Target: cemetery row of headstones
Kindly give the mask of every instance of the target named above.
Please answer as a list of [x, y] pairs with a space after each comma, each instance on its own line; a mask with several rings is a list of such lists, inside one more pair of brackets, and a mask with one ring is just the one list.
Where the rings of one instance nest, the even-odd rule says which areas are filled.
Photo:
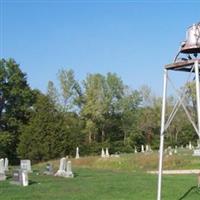
[[[149, 145], [144, 145], [146, 146], [142, 145], [141, 146], [141, 151], [139, 151], [143, 153], [148, 152], [153, 152], [153, 151]], [[134, 152], [137, 153], [138, 153], [138, 150], [136, 146]]]

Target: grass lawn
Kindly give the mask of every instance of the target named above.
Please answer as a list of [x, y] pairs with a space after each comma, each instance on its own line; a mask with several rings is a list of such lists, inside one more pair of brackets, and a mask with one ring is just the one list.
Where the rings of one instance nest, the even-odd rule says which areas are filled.
[[[75, 173], [75, 178], [71, 179], [67, 179], [58, 177], [39, 175], [32, 173], [29, 178], [31, 184], [27, 187], [23, 187], [9, 184], [10, 180], [0, 182], [0, 200], [72, 200], [156, 200], [157, 176], [155, 175], [150, 175], [145, 173], [127, 172], [114, 172], [109, 170], [105, 170], [81, 168], [76, 168], [73, 170]], [[163, 200], [200, 200], [200, 190], [196, 189], [197, 179], [195, 175], [177, 175], [175, 176], [164, 176]]]
[[[140, 153], [136, 154], [124, 154], [117, 158], [102, 159], [98, 156], [83, 157], [77, 160], [71, 158], [73, 171], [75, 174], [75, 178], [69, 179], [51, 176], [45, 176], [41, 173], [44, 169], [46, 163], [40, 163], [32, 167], [34, 171], [29, 177], [30, 185], [27, 187], [23, 187], [10, 184], [11, 178], [9, 178], [5, 181], [0, 182], [0, 200], [81, 200], [156, 200], [157, 182], [157, 175], [146, 174], [146, 170], [156, 170], [158, 166], [158, 153], [155, 152], [150, 154], [144, 154]], [[167, 175], [163, 177], [163, 196], [162, 200], [200, 200], [200, 189], [197, 189], [197, 175]], [[179, 154], [171, 156], [165, 154], [164, 161], [164, 169], [200, 169], [200, 157], [193, 157], [191, 151], [179, 150]], [[55, 171], [58, 169], [59, 163], [58, 159], [53, 161], [49, 161], [53, 164]]]

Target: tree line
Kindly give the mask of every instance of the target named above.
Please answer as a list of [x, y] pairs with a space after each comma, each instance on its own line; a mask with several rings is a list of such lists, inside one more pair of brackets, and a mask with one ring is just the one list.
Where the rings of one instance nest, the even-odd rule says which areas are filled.
[[[76, 147], [79, 146], [81, 155], [94, 155], [99, 154], [102, 147], [109, 147], [111, 153], [120, 152], [133, 152], [136, 147], [139, 151], [142, 144], [148, 144], [154, 149], [158, 149], [159, 145], [160, 122], [161, 112], [161, 97], [154, 95], [151, 89], [147, 86], [143, 86], [137, 90], [127, 86], [119, 76], [115, 73], [99, 74], [88, 74], [86, 78], [80, 83], [76, 78], [72, 69], [60, 69], [57, 74], [58, 86], [50, 80], [47, 87], [47, 92], [43, 93], [37, 89], [31, 89], [27, 81], [27, 77], [25, 73], [21, 71], [20, 66], [12, 59], [0, 59], [0, 157], [8, 157], [13, 163], [22, 158], [28, 158], [36, 162], [52, 159], [68, 155], [74, 156]], [[175, 119], [166, 134], [166, 145], [186, 145], [189, 141], [196, 142], [197, 135], [188, 121], [184, 112], [180, 109]], [[193, 81], [185, 86], [187, 97], [186, 106], [192, 113], [196, 105]], [[168, 100], [167, 110], [169, 114], [173, 107], [177, 99], [171, 95]], [[196, 119], [195, 113], [193, 116]]]

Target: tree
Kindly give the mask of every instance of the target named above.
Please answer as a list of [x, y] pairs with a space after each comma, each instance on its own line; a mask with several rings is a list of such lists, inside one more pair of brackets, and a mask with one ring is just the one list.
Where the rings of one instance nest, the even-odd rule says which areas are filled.
[[1, 100], [1, 107], [0, 111], [1, 121], [0, 129], [1, 133], [0, 147], [3, 147], [2, 152], [9, 158], [12, 160], [17, 159], [16, 148], [19, 141], [18, 139], [20, 134], [20, 129], [22, 125], [28, 123], [29, 118], [31, 111], [30, 109], [35, 99], [33, 93], [28, 84], [26, 79], [26, 75], [20, 69], [18, 64], [12, 59], [6, 60], [2, 59], [0, 62], [0, 86], [3, 97]]
[[82, 94], [81, 88], [80, 87], [78, 81], [75, 80], [74, 74], [73, 70], [69, 69], [68, 71], [67, 69], [65, 70], [63, 69], [58, 72], [58, 79], [60, 84], [61, 92], [60, 91], [62, 99], [62, 101], [61, 99], [62, 105], [65, 111], [75, 111], [77, 110], [76, 106], [81, 106], [81, 102], [80, 98]]
[[54, 104], [48, 97], [40, 93], [36, 95], [37, 97], [36, 103], [32, 106], [33, 111], [29, 123], [25, 125], [21, 128], [22, 133], [20, 136], [20, 142], [18, 146], [18, 153], [21, 158], [28, 158], [36, 161], [47, 160], [55, 157], [59, 155], [61, 151], [59, 143], [62, 139], [61, 136], [63, 124], [63, 118], [61, 114], [55, 109]]

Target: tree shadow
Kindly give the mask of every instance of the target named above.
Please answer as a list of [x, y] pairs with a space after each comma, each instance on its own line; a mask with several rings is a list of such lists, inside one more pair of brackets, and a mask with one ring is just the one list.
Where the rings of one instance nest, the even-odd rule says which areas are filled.
[[186, 198], [190, 193], [194, 191], [198, 191], [200, 189], [196, 186], [194, 186], [190, 188], [183, 196], [178, 199], [178, 200], [182, 200]]
[[30, 180], [29, 181], [29, 185], [38, 184], [38, 182]]

